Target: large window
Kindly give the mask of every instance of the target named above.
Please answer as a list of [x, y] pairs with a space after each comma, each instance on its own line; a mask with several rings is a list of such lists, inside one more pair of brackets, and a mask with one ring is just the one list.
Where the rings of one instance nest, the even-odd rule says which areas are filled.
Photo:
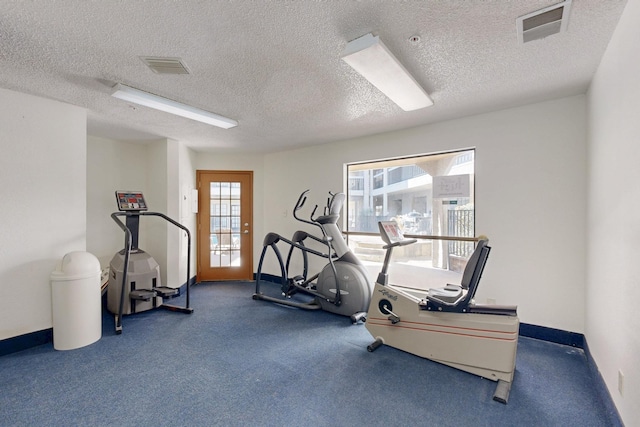
[[472, 239], [475, 235], [474, 218], [474, 149], [459, 151], [347, 165], [348, 176], [346, 220], [345, 225], [350, 245], [358, 257], [376, 265], [382, 261], [383, 252], [375, 246], [380, 242], [377, 223], [383, 220], [395, 220], [405, 235], [419, 238], [417, 243], [394, 251], [394, 258], [402, 264], [460, 273], [474, 247]]

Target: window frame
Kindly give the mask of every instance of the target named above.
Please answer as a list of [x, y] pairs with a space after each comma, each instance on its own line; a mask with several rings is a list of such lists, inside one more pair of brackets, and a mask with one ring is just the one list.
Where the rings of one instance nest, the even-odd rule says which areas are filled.
[[[446, 240], [454, 242], [475, 242], [479, 239], [474, 236], [476, 227], [475, 226], [475, 169], [476, 147], [468, 147], [455, 150], [382, 159], [347, 163], [344, 166], [344, 185], [346, 197], [345, 207], [342, 220], [342, 228], [348, 242], [350, 236], [373, 236], [378, 235], [377, 229], [366, 231], [354, 230], [351, 226], [354, 207], [351, 196], [354, 190], [364, 192], [367, 185], [353, 185], [359, 178], [350, 173], [365, 170], [371, 170], [371, 182], [369, 187], [374, 191], [394, 184], [383, 185], [374, 188], [374, 177], [379, 181], [381, 174], [384, 182], [385, 170], [395, 168], [402, 166], [411, 166], [416, 167], [415, 163], [416, 159], [438, 159], [450, 156], [457, 156], [454, 160], [452, 167], [459, 165], [465, 157], [472, 163], [472, 171], [470, 175], [470, 192], [468, 205], [470, 205], [472, 212], [471, 236], [464, 236], [442, 235], [431, 233], [419, 233], [405, 232], [404, 235], [411, 238], [431, 240]], [[376, 228], [378, 221], [387, 219], [380, 211], [375, 203], [370, 203]], [[433, 194], [424, 193], [427, 198], [431, 197], [433, 207]], [[425, 171], [427, 175], [431, 176]]]

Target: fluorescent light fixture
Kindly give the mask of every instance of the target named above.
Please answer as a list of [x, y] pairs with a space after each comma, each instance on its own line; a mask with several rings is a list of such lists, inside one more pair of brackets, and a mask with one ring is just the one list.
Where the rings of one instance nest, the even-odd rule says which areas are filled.
[[119, 83], [114, 86], [112, 96], [130, 102], [162, 111], [208, 124], [226, 129], [234, 127], [238, 125], [237, 121], [206, 111], [146, 92]]
[[416, 81], [377, 36], [367, 34], [348, 43], [342, 55], [342, 59], [405, 111], [410, 111], [427, 107], [433, 105], [433, 101], [426, 92]]

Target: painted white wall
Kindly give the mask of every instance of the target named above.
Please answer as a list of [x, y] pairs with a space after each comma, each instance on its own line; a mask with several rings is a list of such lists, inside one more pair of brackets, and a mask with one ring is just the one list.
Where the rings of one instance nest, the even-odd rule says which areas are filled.
[[[160, 212], [179, 222], [180, 210], [180, 193], [179, 148], [180, 144], [174, 140], [166, 140], [166, 147], [165, 184], [166, 203], [164, 208]], [[169, 222], [163, 220], [159, 220], [160, 225], [164, 226], [166, 235], [164, 265], [160, 265], [162, 270], [164, 268], [163, 280], [164, 286], [178, 287], [184, 280], [184, 278], [178, 282], [178, 274], [180, 270], [179, 262], [180, 257], [181, 230]], [[155, 164], [155, 168], [161, 165]]]
[[[196, 188], [196, 153], [182, 144], [178, 145], [178, 158], [179, 163], [178, 167], [179, 181], [179, 222], [189, 229], [192, 238], [191, 247], [190, 277], [196, 276], [196, 254], [197, 242], [196, 213], [193, 212], [192, 207], [193, 198], [192, 197], [192, 190]], [[187, 247], [186, 234], [182, 232], [178, 249], [179, 265], [178, 276], [175, 283], [183, 284], [186, 279], [187, 253], [186, 249]]]
[[[100, 259], [102, 267], [108, 266], [113, 255], [124, 247], [124, 234], [111, 218], [111, 213], [117, 210], [114, 192], [118, 190], [139, 190], [144, 193], [150, 211], [160, 212], [178, 221], [181, 215], [180, 190], [182, 181], [193, 182], [195, 173], [190, 163], [187, 149], [187, 164], [181, 158], [185, 149], [179, 142], [170, 140], [158, 140], [143, 144], [127, 141], [117, 141], [90, 136], [88, 140], [87, 189], [87, 248]], [[182, 231], [160, 218], [145, 215], [140, 222], [139, 247], [152, 255], [160, 265], [163, 285], [178, 287], [186, 281], [186, 240], [182, 251]]]
[[50, 275], [67, 252], [86, 250], [86, 110], [70, 105], [0, 89], [0, 144], [2, 148], [0, 159], [0, 225], [0, 295], [0, 340], [52, 327]]
[[[149, 210], [167, 214], [169, 196], [168, 177], [169, 173], [168, 168], [169, 157], [168, 148], [169, 141], [162, 139], [148, 144], [146, 152], [147, 172], [146, 192], [145, 197]], [[140, 245], [143, 250], [151, 255], [159, 263], [163, 287], [168, 285], [167, 274], [167, 250], [168, 228], [166, 221], [156, 217], [145, 217], [140, 220], [145, 222], [146, 240], [145, 246]]]
[[[632, 426], [640, 425], [640, 366], [637, 361], [640, 354], [640, 322], [637, 312], [637, 304], [640, 299], [640, 264], [637, 259], [640, 251], [640, 193], [638, 189], [640, 157], [640, 86], [637, 79], [640, 74], [640, 59], [637, 46], [640, 39], [640, 2], [629, 1], [627, 5], [588, 92], [589, 120], [589, 192], [588, 225], [589, 240], [587, 261], [586, 336], [588, 345], [625, 425]], [[618, 391], [618, 371], [624, 374], [624, 395]]]
[[[195, 170], [194, 163], [195, 153], [176, 140], [167, 140], [166, 147], [166, 207], [161, 212], [188, 228], [192, 236], [190, 277], [194, 277], [196, 273], [194, 261], [196, 245], [195, 230], [195, 214], [191, 212], [190, 202], [191, 194], [191, 189], [195, 188]], [[166, 241], [164, 245], [166, 249], [166, 255], [164, 267], [166, 271], [165, 278], [165, 286], [178, 287], [187, 282], [187, 236], [185, 232], [176, 226], [165, 221], [166, 229]], [[150, 187], [156, 183], [149, 183]], [[159, 167], [158, 163], [153, 167]]]
[[[324, 205], [328, 191], [343, 190], [343, 167], [345, 163], [476, 147], [476, 227], [478, 234], [488, 235], [493, 249], [477, 295], [478, 302], [492, 297], [500, 304], [517, 304], [521, 322], [582, 333], [584, 329], [586, 167], [586, 96], [577, 96], [558, 100], [389, 133], [266, 155], [264, 184], [265, 192], [264, 211], [265, 229], [289, 236], [302, 226], [291, 217], [291, 210], [299, 193], [310, 188], [309, 204]], [[267, 273], [278, 274], [278, 270], [269, 261]]]
[[[146, 197], [147, 181], [147, 167], [146, 154], [147, 148], [145, 144], [117, 141], [90, 136], [87, 139], [87, 250], [98, 257], [102, 267], [107, 267], [115, 253], [124, 247], [124, 233], [109, 215], [117, 210], [115, 191], [120, 190], [140, 190]], [[139, 245], [143, 248], [147, 247], [145, 224], [141, 221], [141, 228]], [[124, 217], [120, 217], [124, 223]]]

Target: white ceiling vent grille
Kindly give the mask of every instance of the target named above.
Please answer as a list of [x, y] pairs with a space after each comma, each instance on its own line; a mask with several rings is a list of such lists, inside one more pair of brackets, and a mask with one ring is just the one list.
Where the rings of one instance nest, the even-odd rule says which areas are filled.
[[565, 1], [542, 9], [517, 18], [516, 22], [517, 26], [518, 38], [521, 43], [525, 43], [565, 31], [567, 27], [571, 3], [571, 0]]
[[180, 58], [156, 57], [139, 57], [154, 73], [161, 74], [190, 74], [189, 70]]

